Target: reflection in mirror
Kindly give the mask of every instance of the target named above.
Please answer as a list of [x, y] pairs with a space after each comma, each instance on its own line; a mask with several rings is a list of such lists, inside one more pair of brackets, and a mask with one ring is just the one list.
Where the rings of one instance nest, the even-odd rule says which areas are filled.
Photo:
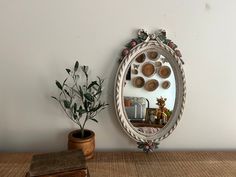
[[174, 109], [176, 93], [176, 85], [174, 73], [171, 66], [167, 60], [169, 59], [159, 53], [161, 52], [156, 49], [150, 49], [140, 53], [133, 59], [131, 63], [126, 75], [126, 79], [124, 85], [123, 92], [123, 96], [125, 111], [129, 121], [138, 131], [147, 134], [154, 134], [156, 133], [167, 124], [170, 119], [173, 108]]
[[138, 31], [138, 36], [129, 42], [122, 51], [122, 56], [120, 59], [120, 63], [116, 77], [114, 99], [116, 107], [116, 113], [123, 129], [137, 142], [138, 148], [146, 152], [152, 151], [158, 147], [160, 141], [168, 137], [176, 127], [182, 115], [186, 96], [185, 77], [183, 67], [184, 62], [181, 58], [182, 56], [175, 43], [171, 40], [167, 38], [165, 30], [160, 30], [155, 33], [150, 34], [142, 29]]

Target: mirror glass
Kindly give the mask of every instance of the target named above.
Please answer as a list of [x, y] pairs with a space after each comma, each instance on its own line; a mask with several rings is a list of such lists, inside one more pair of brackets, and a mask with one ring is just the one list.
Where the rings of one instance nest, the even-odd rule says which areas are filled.
[[174, 108], [176, 96], [176, 83], [174, 73], [172, 67], [168, 61], [169, 59], [163, 55], [160, 49], [155, 48], [142, 51], [134, 57], [129, 66], [126, 72], [126, 78], [124, 79], [123, 90], [123, 101], [125, 110], [128, 120], [132, 126], [140, 132], [147, 134], [154, 134], [156, 133], [167, 124], [171, 117], [172, 112]]

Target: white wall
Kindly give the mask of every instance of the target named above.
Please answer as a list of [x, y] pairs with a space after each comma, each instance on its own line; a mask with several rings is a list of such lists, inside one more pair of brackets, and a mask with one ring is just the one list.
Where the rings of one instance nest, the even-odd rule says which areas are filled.
[[89, 65], [92, 70], [92, 75], [100, 75], [106, 78], [106, 93], [104, 97], [110, 104], [110, 108], [98, 116], [99, 124], [91, 122], [87, 127], [96, 131], [97, 150], [136, 149], [136, 145], [122, 130], [116, 118], [112, 101], [113, 97], [113, 83], [120, 51], [128, 40], [134, 37], [137, 29], [142, 28], [152, 31], [161, 28], [166, 29], [168, 36], [176, 42], [181, 50], [186, 63], [185, 68], [187, 83], [187, 100], [184, 115], [179, 125], [172, 135], [162, 142], [160, 148], [161, 150], [228, 149], [236, 149], [236, 114], [235, 110], [236, 100], [236, 62], [235, 55], [236, 33], [235, 12], [236, 0], [230, 0], [225, 1], [219, 0], [181, 0], [177, 1], [159, 0], [118, 0], [83, 1], [79, 0], [0, 0], [0, 101], [0, 151], [50, 151], [66, 149], [67, 134], [70, 130], [78, 128], [66, 118], [58, 106], [49, 96], [56, 94], [56, 88], [54, 84], [55, 79], [63, 80], [65, 75], [64, 68], [73, 64], [75, 60], [79, 59], [80, 63]]

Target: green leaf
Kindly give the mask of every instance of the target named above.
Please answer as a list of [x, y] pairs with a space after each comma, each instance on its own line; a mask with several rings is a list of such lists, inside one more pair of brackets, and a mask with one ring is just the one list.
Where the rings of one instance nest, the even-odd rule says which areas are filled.
[[79, 66], [79, 62], [77, 60], [74, 66], [74, 72], [76, 72], [77, 71]]
[[68, 78], [66, 78], [63, 83], [63, 87], [64, 86]]
[[166, 41], [166, 36], [165, 36], [161, 34], [159, 34], [158, 37], [161, 41]]
[[58, 101], [58, 99], [56, 97], [52, 96], [50, 97]]
[[140, 38], [136, 38], [135, 40], [138, 44], [142, 42], [142, 41]]
[[99, 81], [99, 86], [103, 86], [102, 85], [104, 81], [104, 79], [101, 79], [101, 78], [97, 76], [97, 77]]
[[88, 89], [89, 89], [95, 85], [99, 86], [97, 82], [98, 81], [93, 81], [89, 84]]
[[108, 104], [104, 103], [99, 103], [99, 104], [91, 109], [90, 112], [94, 112], [99, 111], [99, 112], [106, 108]]
[[92, 118], [90, 119], [92, 120], [97, 123], [99, 122], [95, 119], [93, 118]]
[[77, 104], [75, 102], [73, 106], [74, 112], [75, 114], [77, 111]]
[[99, 103], [98, 106], [95, 107], [90, 110], [90, 111], [95, 112], [100, 109], [103, 105]]
[[80, 94], [76, 89], [72, 88], [71, 88], [73, 92], [74, 92], [80, 96]]
[[69, 92], [65, 89], [64, 88], [65, 93], [70, 97], [70, 96]]
[[79, 86], [79, 94], [83, 100], [83, 91], [81, 86]]
[[83, 103], [84, 105], [85, 111], [88, 111], [89, 105], [89, 103], [86, 98]]
[[130, 42], [126, 44], [125, 47], [130, 48], [131, 48], [131, 46]]
[[96, 87], [94, 86], [93, 86], [93, 89], [96, 91], [100, 90]]
[[80, 117], [83, 116], [81, 115], [87, 112], [82, 108], [82, 107], [81, 105], [79, 108], [80, 109], [76, 111], [78, 112]]
[[76, 120], [78, 118], [77, 114], [73, 114], [73, 118]]
[[139, 39], [140, 37], [142, 41], [146, 40], [146, 39], [148, 36], [149, 35], [145, 32], [143, 32], [139, 35]]
[[138, 146], [139, 149], [143, 149], [145, 145], [140, 143]]
[[64, 106], [66, 109], [69, 109], [71, 105], [71, 104], [72, 103], [67, 100], [63, 100]]
[[88, 77], [88, 66], [81, 66], [81, 68], [84, 73], [87, 79]]
[[166, 44], [170, 42], [172, 41], [169, 39], [165, 39]]
[[61, 86], [63, 85], [59, 84], [61, 83], [56, 80], [56, 84], [59, 89], [62, 90], [63, 87]]
[[66, 69], [67, 73], [70, 74], [71, 70], [70, 69]]
[[95, 95], [96, 96], [102, 93], [101, 89], [100, 91], [99, 89]]
[[85, 93], [84, 96], [88, 101], [93, 102], [94, 101], [94, 97], [89, 93]]

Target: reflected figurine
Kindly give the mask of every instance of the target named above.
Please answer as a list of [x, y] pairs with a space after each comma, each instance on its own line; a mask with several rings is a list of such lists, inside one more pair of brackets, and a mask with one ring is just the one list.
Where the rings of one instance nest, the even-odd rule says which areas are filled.
[[170, 112], [166, 107], [165, 109], [165, 103], [167, 99], [168, 98], [159, 97], [161, 98], [157, 98], [157, 103], [155, 104], [159, 106], [158, 107], [156, 110], [156, 116], [159, 122], [159, 124], [165, 125], [167, 122], [171, 114], [171, 110]]

